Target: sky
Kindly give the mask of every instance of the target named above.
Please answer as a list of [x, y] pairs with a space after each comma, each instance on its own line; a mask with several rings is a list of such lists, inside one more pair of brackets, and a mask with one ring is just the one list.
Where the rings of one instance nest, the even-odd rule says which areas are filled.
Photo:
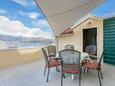
[[[35, 3], [34, 0], [0, 0], [0, 35], [9, 35], [14, 36], [31, 37], [38, 37], [47, 38], [51, 38], [53, 37], [53, 33], [49, 25], [45, 19], [43, 15], [40, 10]], [[100, 16], [115, 15], [115, 0], [105, 0], [103, 4], [100, 5], [91, 12], [92, 15], [96, 16]]]

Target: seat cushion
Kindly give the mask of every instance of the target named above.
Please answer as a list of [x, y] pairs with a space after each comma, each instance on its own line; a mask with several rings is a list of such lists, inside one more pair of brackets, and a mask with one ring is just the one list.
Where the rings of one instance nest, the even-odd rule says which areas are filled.
[[79, 66], [75, 64], [67, 64], [63, 65], [63, 72], [66, 73], [78, 73], [79, 71]]
[[75, 64], [66, 64], [62, 66], [65, 68], [71, 68], [69, 69], [73, 68], [72, 69], [74, 68], [78, 68], [79, 66]]
[[85, 63], [81, 66], [92, 69], [97, 69], [98, 68], [98, 64], [96, 63], [91, 62], [87, 62]]
[[77, 70], [63, 70], [63, 73], [79, 73], [81, 71]]
[[49, 61], [49, 66], [47, 64], [47, 67], [51, 67], [55, 67], [60, 65], [60, 61], [56, 60], [53, 60]]

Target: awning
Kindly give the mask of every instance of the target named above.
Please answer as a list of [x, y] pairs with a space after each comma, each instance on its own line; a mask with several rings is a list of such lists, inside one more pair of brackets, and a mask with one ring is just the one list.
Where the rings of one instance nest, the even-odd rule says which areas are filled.
[[105, 0], [36, 0], [37, 5], [39, 6], [46, 18], [48, 22], [53, 30], [55, 34], [55, 35], [59, 35], [61, 33], [66, 29], [71, 27], [73, 25], [78, 21], [88, 14], [90, 12], [98, 5], [103, 1]]

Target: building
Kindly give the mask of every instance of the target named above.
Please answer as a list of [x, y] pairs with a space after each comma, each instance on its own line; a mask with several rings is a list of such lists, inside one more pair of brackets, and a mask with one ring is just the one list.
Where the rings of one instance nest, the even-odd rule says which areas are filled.
[[103, 49], [103, 19], [98, 17], [88, 16], [90, 17], [88, 17], [83, 20], [79, 21], [79, 23], [78, 23], [74, 26], [72, 28], [68, 29], [62, 33], [58, 36], [56, 36], [56, 42], [57, 50], [59, 51], [65, 48], [63, 47], [68, 44], [74, 45], [74, 49], [79, 50], [77, 51], [83, 52], [85, 49], [87, 45], [96, 45], [97, 49], [97, 55], [99, 58], [102, 53]]
[[109, 17], [105, 17], [103, 21], [104, 25], [104, 48], [106, 48], [106, 50], [104, 56], [104, 62], [106, 63], [115, 64], [115, 17], [113, 16], [107, 16]]

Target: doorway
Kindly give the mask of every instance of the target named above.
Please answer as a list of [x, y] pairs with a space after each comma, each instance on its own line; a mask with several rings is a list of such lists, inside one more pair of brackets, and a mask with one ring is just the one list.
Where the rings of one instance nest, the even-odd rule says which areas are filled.
[[[87, 50], [86, 49], [86, 46], [91, 45], [95, 45], [97, 48], [97, 28], [91, 28], [87, 29], [83, 29], [83, 51]], [[97, 54], [97, 49], [96, 51], [96, 56]]]

